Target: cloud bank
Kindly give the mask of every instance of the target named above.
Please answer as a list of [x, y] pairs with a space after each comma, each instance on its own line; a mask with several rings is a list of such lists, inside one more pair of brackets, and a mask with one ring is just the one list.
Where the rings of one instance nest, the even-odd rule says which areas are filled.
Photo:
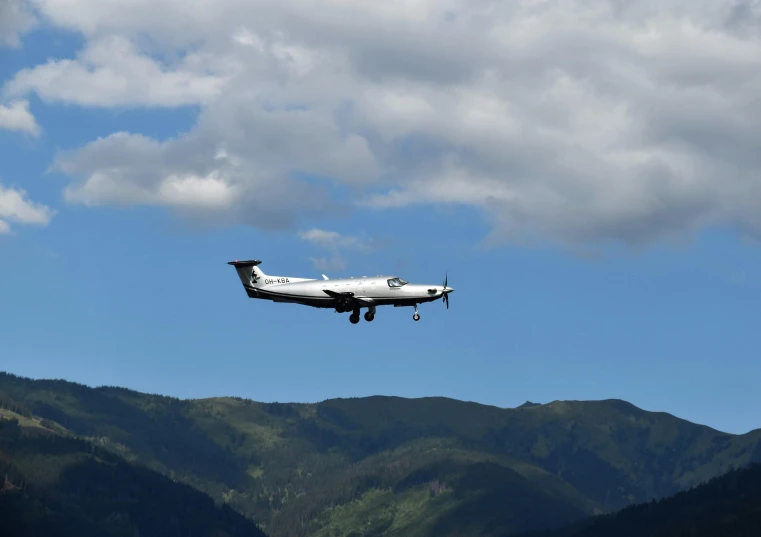
[[57, 167], [73, 178], [65, 193], [70, 202], [93, 204], [159, 204], [198, 218], [271, 227], [293, 226], [301, 218], [341, 209], [333, 189], [351, 192], [351, 204], [362, 210], [391, 210], [425, 204], [453, 204], [477, 207], [492, 224], [494, 240], [513, 241], [534, 237], [572, 244], [608, 241], [643, 244], [718, 224], [761, 236], [761, 99], [761, 1], [663, 0], [619, 1], [375, 0], [218, 0], [32, 0], [33, 5], [48, 23], [83, 34], [86, 45], [74, 58], [57, 58], [17, 73], [3, 88], [6, 97], [20, 98], [33, 93], [46, 102], [95, 107], [142, 107], [199, 106], [200, 112], [194, 129], [162, 143], [135, 133], [116, 133], [58, 158]]

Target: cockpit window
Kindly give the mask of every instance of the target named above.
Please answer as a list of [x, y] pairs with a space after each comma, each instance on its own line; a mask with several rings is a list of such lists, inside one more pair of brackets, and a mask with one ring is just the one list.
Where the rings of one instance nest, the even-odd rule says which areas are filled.
[[389, 287], [402, 287], [402, 286], [407, 284], [408, 282], [400, 278], [394, 278], [387, 280]]

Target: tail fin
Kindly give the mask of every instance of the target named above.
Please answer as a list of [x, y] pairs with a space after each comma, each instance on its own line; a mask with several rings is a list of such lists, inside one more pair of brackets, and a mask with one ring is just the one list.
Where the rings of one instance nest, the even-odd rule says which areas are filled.
[[258, 260], [237, 261], [229, 262], [227, 264], [234, 266], [243, 285], [247, 288], [260, 286], [263, 282], [260, 281], [266, 276], [257, 266], [262, 262]]

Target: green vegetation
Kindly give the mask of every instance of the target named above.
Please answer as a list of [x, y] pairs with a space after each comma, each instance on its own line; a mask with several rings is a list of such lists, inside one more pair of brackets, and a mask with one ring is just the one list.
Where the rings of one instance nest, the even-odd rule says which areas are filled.
[[615, 511], [630, 504], [668, 496], [755, 460], [761, 460], [761, 430], [735, 437], [664, 414], [647, 412], [619, 400], [591, 402], [563, 401], [505, 409], [441, 398], [410, 399], [383, 397], [330, 400], [315, 404], [259, 403], [238, 398], [183, 400], [110, 387], [92, 388], [64, 381], [35, 381], [0, 373], [0, 395], [27, 411], [30, 419], [64, 430], [97, 446], [191, 486], [255, 521], [272, 537], [448, 536], [463, 535], [499, 536], [522, 531], [555, 528], [590, 515]]

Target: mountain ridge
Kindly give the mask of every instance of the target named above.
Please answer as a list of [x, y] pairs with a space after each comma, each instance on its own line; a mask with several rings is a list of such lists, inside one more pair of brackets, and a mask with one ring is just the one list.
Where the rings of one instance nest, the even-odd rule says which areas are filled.
[[629, 407], [637, 411], [655, 415], [662, 415], [690, 424], [708, 428], [718, 433], [735, 436], [741, 436], [761, 431], [761, 425], [744, 433], [732, 433], [707, 424], [690, 421], [670, 412], [659, 410], [648, 410], [624, 399], [616, 398], [594, 399], [558, 399], [543, 403], [537, 403], [528, 401], [520, 405], [512, 407], [502, 406], [470, 400], [459, 399], [447, 396], [432, 395], [413, 397], [377, 394], [362, 396], [336, 397], [313, 401], [260, 401], [246, 397], [226, 395], [217, 395], [202, 397], [191, 397], [183, 398], [159, 393], [145, 392], [126, 387], [106, 384], [102, 385], [92, 385], [60, 378], [34, 378], [21, 376], [6, 372], [0, 371], [0, 375], [9, 375], [29, 381], [43, 383], [61, 383], [93, 390], [121, 392], [188, 402], [224, 399], [242, 400], [262, 404], [303, 405], [316, 405], [339, 401], [395, 399], [405, 401], [441, 400], [502, 410], [524, 410], [540, 407], [547, 407], [554, 404], [573, 403], [593, 404], [598, 403], [619, 404], [623, 407]]
[[[183, 399], [110, 386], [91, 387], [63, 380], [34, 380], [0, 373], [0, 396], [13, 400], [38, 415], [126, 457], [201, 490], [261, 524], [271, 537], [347, 537], [354, 531], [351, 520], [367, 520], [376, 536], [482, 533], [486, 536], [548, 528], [546, 524], [560, 525], [588, 515], [614, 511], [630, 504], [672, 494], [761, 457], [761, 429], [740, 436], [726, 433], [661, 412], [646, 411], [624, 400], [557, 401], [521, 408], [505, 408], [438, 396], [414, 398], [382, 396], [332, 398], [316, 403], [263, 403], [238, 397]], [[521, 498], [534, 497], [535, 512], [522, 511]]]

